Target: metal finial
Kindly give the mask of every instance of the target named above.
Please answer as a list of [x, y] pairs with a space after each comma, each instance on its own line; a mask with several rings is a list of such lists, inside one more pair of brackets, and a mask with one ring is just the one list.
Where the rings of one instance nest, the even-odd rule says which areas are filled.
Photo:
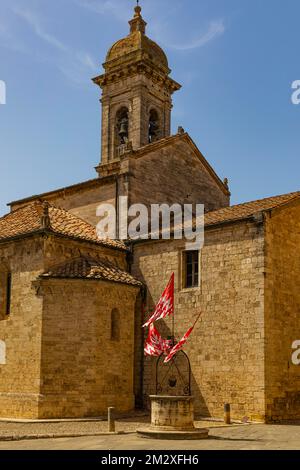
[[134, 9], [135, 13], [135, 17], [140, 17], [141, 15], [142, 8], [141, 7], [139, 4], [139, 0], [137, 0], [137, 4]]

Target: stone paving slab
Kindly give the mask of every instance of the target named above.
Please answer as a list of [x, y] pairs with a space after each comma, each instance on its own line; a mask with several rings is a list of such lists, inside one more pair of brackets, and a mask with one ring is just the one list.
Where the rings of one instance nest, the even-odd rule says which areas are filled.
[[[0, 421], [0, 441], [31, 439], [42, 439], [68, 437], [95, 436], [109, 435], [107, 421], [102, 420], [72, 421], [64, 420], [58, 421], [48, 421], [40, 422], [34, 421], [30, 422], [26, 421], [22, 422], [16, 421]], [[136, 431], [146, 427], [150, 422], [149, 416], [140, 416], [124, 419], [120, 419], [116, 420], [116, 433], [135, 433]], [[226, 426], [219, 422], [209, 421], [196, 421], [196, 427], [201, 428]]]
[[140, 438], [135, 434], [112, 436], [100, 436], [56, 439], [34, 440], [14, 442], [0, 442], [0, 450], [112, 450], [159, 450], [163, 451], [168, 450], [274, 450], [300, 450], [300, 427], [289, 425], [286, 426], [266, 425], [256, 425], [215, 428], [211, 429], [209, 439], [198, 441], [160, 441]]

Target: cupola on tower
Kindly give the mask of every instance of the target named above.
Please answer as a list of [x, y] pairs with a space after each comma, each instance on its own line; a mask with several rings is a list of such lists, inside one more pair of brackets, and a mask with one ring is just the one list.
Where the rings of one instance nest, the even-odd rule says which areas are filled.
[[141, 14], [141, 8], [138, 4], [135, 8], [134, 18], [129, 21], [130, 31], [128, 36], [116, 42], [110, 49], [103, 65], [105, 73], [92, 80], [102, 89], [102, 133], [101, 162], [97, 170], [100, 176], [103, 171], [107, 173], [108, 167], [112, 169], [126, 152], [134, 150], [161, 139], [170, 136], [171, 126], [172, 94], [182, 87], [170, 77], [171, 70], [168, 65], [168, 60], [163, 50], [153, 41], [146, 36], [146, 24]]

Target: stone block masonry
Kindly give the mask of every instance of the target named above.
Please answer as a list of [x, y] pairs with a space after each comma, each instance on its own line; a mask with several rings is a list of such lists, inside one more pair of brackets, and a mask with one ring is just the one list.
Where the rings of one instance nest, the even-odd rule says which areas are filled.
[[265, 310], [266, 314], [265, 323], [265, 347], [266, 413], [268, 421], [280, 421], [292, 419], [300, 419], [300, 367], [293, 364], [291, 360], [292, 350], [292, 343], [300, 338], [300, 291], [299, 287], [300, 271], [300, 206], [298, 201], [288, 207], [282, 207], [270, 213], [266, 218], [266, 267]]
[[[195, 412], [204, 416], [223, 417], [224, 402], [231, 403], [233, 419], [241, 419], [245, 417], [255, 420], [265, 420], [264, 303], [264, 227], [251, 223], [240, 223], [218, 229], [207, 231], [205, 245], [201, 254], [201, 284], [199, 288], [185, 290], [182, 281], [182, 262], [184, 247], [182, 241], [142, 243], [134, 246], [134, 258], [133, 273], [147, 284], [148, 290], [146, 310], [150, 310], [158, 299], [172, 272], [176, 272], [176, 291], [175, 298], [176, 320], [176, 337], [179, 339], [193, 323], [196, 316], [202, 311], [202, 316], [186, 348], [192, 366], [192, 393], [195, 397]], [[155, 393], [155, 359], [145, 358], [144, 367], [144, 399], [147, 404], [147, 396]], [[160, 330], [166, 334], [170, 332], [170, 321], [160, 323]]]
[[[126, 254], [109, 248], [52, 236], [37, 235], [14, 242], [2, 243], [0, 247], [0, 265], [9, 267], [12, 277], [11, 314], [0, 321], [0, 341], [5, 343], [5, 361], [0, 362], [0, 418], [78, 418], [86, 416], [97, 416], [105, 414], [108, 406], [114, 406], [120, 411], [131, 411], [134, 407], [134, 340], [135, 304], [139, 288], [112, 282], [64, 279], [36, 281], [40, 275], [51, 267], [80, 256], [87, 256], [106, 261], [124, 270], [127, 268]], [[112, 310], [118, 310], [118, 322], [115, 326], [120, 334], [112, 338]]]

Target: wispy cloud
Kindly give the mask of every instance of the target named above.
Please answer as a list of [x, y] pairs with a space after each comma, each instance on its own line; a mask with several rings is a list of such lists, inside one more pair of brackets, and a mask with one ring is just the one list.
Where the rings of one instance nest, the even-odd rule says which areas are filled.
[[80, 63], [88, 68], [92, 70], [94, 70], [98, 68], [98, 64], [96, 63], [94, 59], [89, 53], [84, 52], [80, 52], [77, 54], [77, 58]]
[[207, 31], [203, 35], [192, 41], [188, 43], [182, 44], [168, 44], [167, 47], [180, 51], [185, 51], [200, 48], [225, 33], [225, 28], [224, 19], [219, 19], [221, 20], [211, 21]]
[[[54, 66], [58, 69], [67, 77], [75, 83], [79, 84], [83, 82], [87, 82], [86, 76], [88, 71], [95, 73], [98, 68], [96, 62], [90, 54], [84, 51], [75, 51], [52, 34], [47, 31], [44, 25], [42, 18], [35, 12], [31, 10], [13, 7], [11, 11], [19, 18], [27, 24], [38, 38], [57, 51], [54, 55], [49, 54], [45, 55], [35, 54], [36, 58], [46, 61]], [[1, 27], [0, 29], [0, 36], [1, 34]]]
[[12, 51], [24, 53], [28, 53], [28, 51], [24, 44], [17, 38], [13, 35], [12, 35], [10, 30], [7, 24], [6, 25], [0, 24], [0, 43], [1, 47], [5, 48]]
[[67, 51], [68, 48], [60, 41], [55, 37], [47, 33], [43, 27], [42, 27], [40, 18], [36, 14], [31, 11], [23, 9], [17, 8], [13, 8], [13, 12], [18, 16], [27, 22], [28, 24], [33, 30], [38, 37], [52, 46], [62, 51]]
[[128, 5], [124, 5], [124, 0], [75, 0], [75, 3], [80, 6], [90, 10], [91, 11], [102, 15], [109, 14], [120, 21], [124, 21], [124, 18], [128, 17], [133, 10], [133, 6], [130, 10]]
[[[224, 19], [218, 19], [209, 22], [207, 30], [203, 34], [187, 43], [177, 44], [163, 39], [170, 24], [170, 16], [175, 16], [179, 14], [183, 4], [174, 0], [167, 10], [167, 14], [161, 13], [158, 19], [157, 12], [160, 3], [152, 0], [147, 6], [147, 11], [152, 16], [151, 29], [160, 42], [170, 49], [181, 51], [185, 51], [200, 48], [222, 35], [225, 31], [225, 23]], [[72, 0], [78, 5], [101, 15], [111, 15], [115, 18], [124, 22], [124, 18], [129, 18], [132, 13], [134, 2], [131, 9], [128, 5], [124, 5], [124, 0]]]

